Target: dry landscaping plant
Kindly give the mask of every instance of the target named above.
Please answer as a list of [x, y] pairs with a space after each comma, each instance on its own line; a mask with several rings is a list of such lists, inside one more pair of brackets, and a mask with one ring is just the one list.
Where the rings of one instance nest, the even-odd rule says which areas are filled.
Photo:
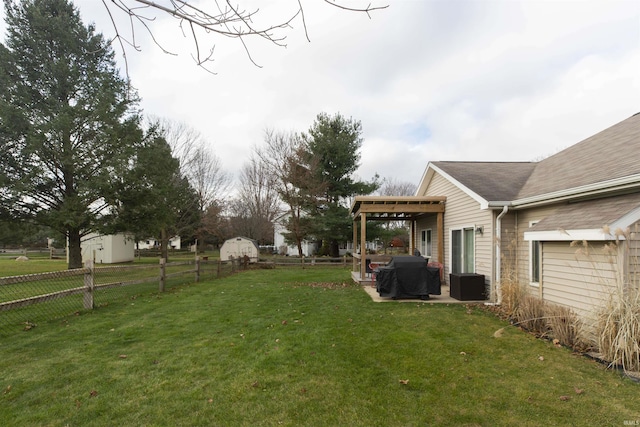
[[[640, 283], [636, 269], [640, 267], [639, 258], [640, 246], [638, 242], [638, 225], [636, 224], [633, 230], [629, 229], [624, 230], [616, 229], [612, 234], [607, 226], [603, 228], [603, 232], [615, 235], [615, 241], [605, 245], [604, 250], [610, 254], [611, 261], [616, 269], [615, 281], [605, 303], [598, 312], [595, 326], [597, 347], [602, 357], [608, 362], [610, 367], [615, 366], [621, 367], [625, 372], [640, 372]], [[615, 261], [620, 254], [627, 256], [623, 268]]]
[[512, 269], [508, 269], [503, 275], [500, 286], [501, 300], [501, 311], [508, 317], [513, 317], [517, 311], [520, 303], [526, 294], [526, 289], [522, 286], [520, 284], [515, 274]]
[[547, 320], [546, 305], [543, 300], [535, 296], [526, 293], [521, 299], [515, 313], [515, 319], [516, 323], [526, 330], [541, 336], [546, 336], [549, 331]]
[[547, 304], [545, 310], [547, 314], [547, 325], [551, 335], [558, 344], [572, 348], [584, 348], [581, 331], [581, 323], [579, 317], [569, 307], [552, 304]]
[[637, 288], [624, 293], [616, 292], [611, 294], [606, 304], [599, 313], [597, 325], [597, 342], [599, 350], [605, 360], [609, 361], [611, 366], [620, 366], [626, 371], [640, 371], [640, 293]]

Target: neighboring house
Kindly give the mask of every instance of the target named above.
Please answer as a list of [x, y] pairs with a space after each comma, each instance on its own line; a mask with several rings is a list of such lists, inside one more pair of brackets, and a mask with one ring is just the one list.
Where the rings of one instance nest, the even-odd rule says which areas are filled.
[[92, 260], [97, 264], [108, 264], [134, 261], [135, 255], [135, 245], [132, 236], [123, 234], [109, 235], [100, 235], [96, 233], [91, 233], [84, 237], [81, 242], [82, 257], [83, 261]]
[[259, 250], [257, 241], [244, 237], [239, 236], [234, 238], [229, 239], [224, 242], [220, 249], [220, 260], [225, 261], [232, 259], [243, 258], [244, 256], [248, 256], [251, 262], [258, 262]]
[[[157, 239], [152, 238], [137, 242], [137, 249], [150, 249], [159, 248], [161, 242]], [[175, 236], [169, 239], [169, 248], [174, 249], [181, 249], [181, 236]]]
[[[571, 307], [578, 315], [591, 316], [607, 297], [611, 289], [632, 278], [636, 284], [640, 265], [637, 257], [640, 246], [637, 233], [622, 233], [626, 230], [636, 231], [640, 220], [640, 115], [637, 114], [550, 157], [538, 162], [469, 162], [439, 161], [428, 163], [415, 196], [426, 197], [446, 196], [442, 227], [438, 229], [436, 214], [425, 214], [412, 223], [412, 243], [431, 260], [444, 263], [446, 281], [450, 273], [482, 273], [494, 301], [499, 302], [500, 278], [507, 275], [525, 285], [543, 300]], [[434, 249], [442, 243], [441, 258]], [[619, 245], [609, 245], [617, 239], [621, 240]], [[441, 233], [443, 242], [437, 242]]]
[[[274, 245], [278, 253], [282, 255], [299, 256], [298, 246], [289, 244], [285, 240], [284, 233], [286, 233], [286, 227], [283, 225], [288, 217], [288, 213], [276, 219], [274, 223]], [[317, 243], [303, 239], [302, 244], [302, 250], [303, 256], [313, 256], [317, 251]]]

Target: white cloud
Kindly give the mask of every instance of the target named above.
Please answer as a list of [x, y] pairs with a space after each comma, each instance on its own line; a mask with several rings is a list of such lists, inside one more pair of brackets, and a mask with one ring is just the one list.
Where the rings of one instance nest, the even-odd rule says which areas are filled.
[[[254, 40], [248, 43], [252, 56], [263, 68], [253, 66], [239, 43], [226, 39], [217, 42], [213, 76], [196, 67], [189, 56], [189, 39], [182, 38], [177, 21], [166, 16], [150, 26], [179, 57], [164, 54], [139, 33], [143, 52], [128, 51], [131, 76], [143, 99], [142, 106], [148, 113], [184, 121], [204, 134], [229, 171], [238, 170], [250, 155], [251, 147], [262, 142], [264, 128], [306, 131], [319, 112], [340, 113], [362, 121], [365, 139], [358, 176], [369, 180], [376, 171], [382, 176], [417, 184], [428, 160], [530, 160], [549, 155], [640, 111], [640, 2], [611, 0], [550, 2], [538, 1], [389, 1], [390, 7], [367, 16], [337, 10], [323, 2], [303, 1], [311, 44], [306, 41], [300, 20], [295, 22], [284, 49]], [[297, 1], [258, 1], [265, 23], [296, 9]], [[95, 21], [100, 31], [110, 31], [110, 24], [99, 2], [83, 0], [77, 2], [83, 14]]]

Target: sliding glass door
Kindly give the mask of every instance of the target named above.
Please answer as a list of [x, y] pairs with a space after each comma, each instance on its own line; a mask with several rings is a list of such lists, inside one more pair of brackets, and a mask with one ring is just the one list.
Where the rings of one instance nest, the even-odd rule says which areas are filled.
[[456, 229], [451, 230], [451, 273], [475, 273], [475, 268], [474, 258], [475, 250], [475, 241], [474, 230], [471, 226], [470, 228]]

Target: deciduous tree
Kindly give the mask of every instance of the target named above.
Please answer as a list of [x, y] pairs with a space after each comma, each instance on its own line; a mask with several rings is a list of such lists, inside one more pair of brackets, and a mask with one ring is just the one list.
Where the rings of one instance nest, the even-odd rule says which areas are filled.
[[[221, 160], [215, 153], [201, 133], [184, 123], [169, 119], [153, 119], [152, 127], [156, 128], [169, 145], [173, 156], [178, 159], [181, 173], [189, 182], [196, 195], [195, 202], [192, 206], [186, 207], [195, 211], [203, 218], [207, 210], [210, 214], [216, 209], [208, 210], [212, 205], [224, 209], [231, 182], [231, 178], [228, 172], [224, 170]], [[194, 235], [200, 245], [207, 239], [207, 233], [217, 233], [204, 223], [195, 228]]]
[[[206, 69], [214, 59], [214, 48], [217, 41], [228, 39], [237, 40], [244, 49], [252, 63], [259, 66], [252, 56], [247, 42], [251, 39], [261, 40], [277, 46], [286, 46], [287, 33], [293, 29], [297, 21], [303, 29], [309, 41], [303, 0], [280, 2], [269, 5], [247, 1], [234, 2], [218, 0], [196, 5], [184, 0], [101, 0], [108, 12], [116, 32], [115, 40], [119, 42], [126, 60], [126, 47], [132, 47], [137, 50], [141, 49], [137, 41], [136, 33], [141, 29], [147, 32], [158, 46], [166, 53], [177, 54], [166, 50], [160, 40], [150, 27], [150, 23], [158, 17], [169, 15], [176, 19], [182, 36], [190, 39], [193, 45], [192, 57], [196, 63]], [[327, 5], [348, 11], [363, 13], [370, 17], [370, 12], [386, 8], [386, 5], [373, 6], [368, 2], [350, 3], [350, 5], [333, 0], [323, 0]], [[122, 26], [118, 15], [126, 17], [129, 22]], [[271, 17], [265, 21], [262, 17], [265, 13]], [[261, 11], [262, 6], [266, 11]]]
[[286, 241], [297, 246], [299, 255], [303, 256], [302, 242], [310, 236], [311, 230], [310, 216], [316, 208], [318, 195], [324, 194], [324, 184], [317, 179], [316, 168], [318, 164], [316, 160], [309, 156], [303, 140], [298, 133], [269, 130], [265, 130], [265, 145], [255, 149], [256, 155], [274, 178], [273, 183], [282, 201], [286, 205], [285, 216], [282, 221], [287, 231], [284, 235]]
[[256, 240], [261, 244], [269, 244], [273, 243], [274, 232], [273, 223], [283, 210], [282, 204], [278, 195], [275, 182], [276, 177], [254, 153], [249, 160], [243, 167], [240, 173], [239, 180], [238, 197], [231, 203], [230, 213], [234, 220], [233, 223], [236, 230], [235, 234], [245, 236]]

